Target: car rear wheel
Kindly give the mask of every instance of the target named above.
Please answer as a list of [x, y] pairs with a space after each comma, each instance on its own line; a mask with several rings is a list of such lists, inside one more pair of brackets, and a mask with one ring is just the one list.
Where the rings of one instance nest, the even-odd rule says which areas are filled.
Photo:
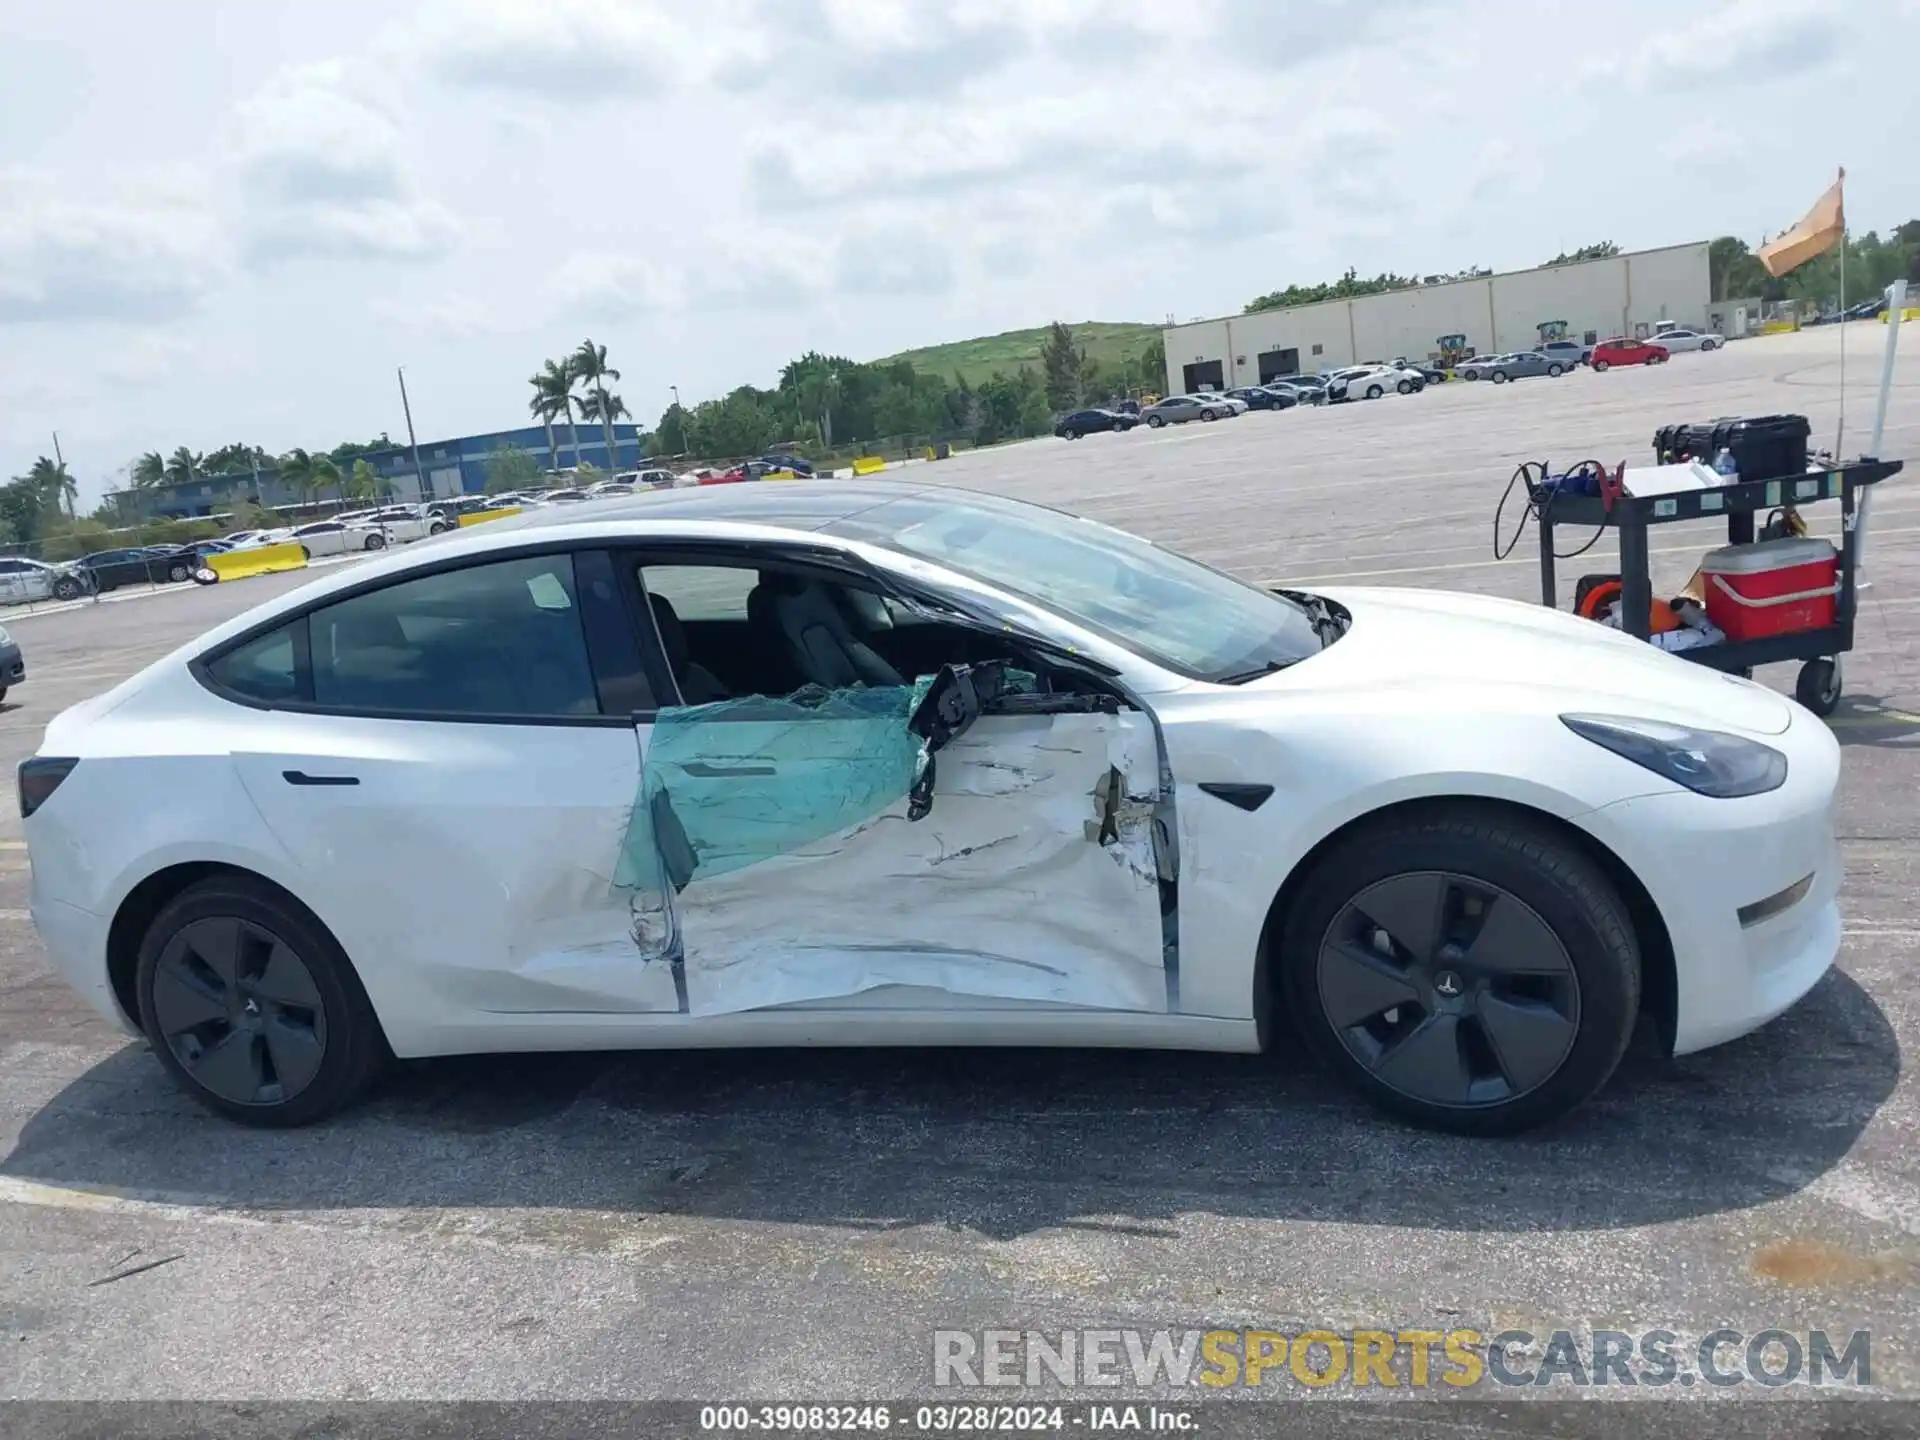
[[135, 980], [141, 1024], [163, 1065], [197, 1101], [218, 1113], [249, 1125], [279, 1128], [309, 1123], [342, 1109], [372, 1081], [387, 1053], [378, 1020], [343, 951], [312, 916], [257, 879], [234, 876], [206, 880], [182, 892], [158, 914], [141, 943]]
[[369, 533], [365, 540], [364, 549], [368, 551], [375, 551], [385, 548], [386, 542], [384, 535], [377, 531]]
[[1606, 359], [1600, 358], [1596, 358], [1591, 363], [1591, 368], [1597, 372], [1605, 372], [1609, 367], [1609, 363]]
[[183, 561], [169, 565], [167, 572], [167, 579], [173, 583], [185, 583], [191, 576], [191, 568]]
[[1612, 1074], [1627, 1046], [1639, 1002], [1640, 958], [1625, 906], [1602, 872], [1576, 847], [1529, 819], [1464, 805], [1383, 824], [1350, 837], [1317, 864], [1288, 914], [1279, 949], [1281, 996], [1314, 1053], [1349, 1084], [1382, 1107], [1424, 1125], [1468, 1135], [1510, 1134], [1555, 1119], [1591, 1096]]
[[1497, 370], [1492, 372], [1490, 377], [1494, 384], [1505, 384], [1509, 378], [1506, 372]]
[[1397, 392], [1402, 395], [1411, 394], [1414, 387], [1411, 382], [1402, 380], [1396, 386]]
[[1372, 384], [1365, 390], [1365, 397], [1370, 400], [1381, 398], [1384, 393], [1383, 387], [1377, 384]]

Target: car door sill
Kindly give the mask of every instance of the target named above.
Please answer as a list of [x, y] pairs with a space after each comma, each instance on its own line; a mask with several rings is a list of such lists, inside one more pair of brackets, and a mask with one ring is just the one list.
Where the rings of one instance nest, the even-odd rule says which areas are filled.
[[692, 1018], [676, 1013], [470, 1013], [436, 1023], [388, 1026], [395, 1055], [409, 1059], [439, 1055], [549, 1051], [816, 1047], [1083, 1048], [1159, 1049], [1246, 1053], [1258, 1050], [1257, 1028], [1251, 1019], [1106, 1011], [1032, 1010], [812, 1010], [788, 1008]]

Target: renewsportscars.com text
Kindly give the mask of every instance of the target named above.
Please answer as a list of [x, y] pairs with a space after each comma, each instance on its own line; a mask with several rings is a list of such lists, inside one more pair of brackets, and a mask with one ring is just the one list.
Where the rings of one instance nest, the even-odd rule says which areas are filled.
[[934, 1384], [940, 1388], [1083, 1387], [1272, 1387], [1469, 1390], [1478, 1387], [1518, 1388], [1808, 1386], [1868, 1387], [1872, 1382], [1870, 1332], [1854, 1330], [1836, 1338], [1821, 1330], [1714, 1331], [1694, 1338], [1661, 1328], [1638, 1332], [1562, 1329], [1543, 1334], [1513, 1329], [1488, 1332], [1468, 1328], [1330, 1331], [1117, 1329], [937, 1331], [933, 1334]]

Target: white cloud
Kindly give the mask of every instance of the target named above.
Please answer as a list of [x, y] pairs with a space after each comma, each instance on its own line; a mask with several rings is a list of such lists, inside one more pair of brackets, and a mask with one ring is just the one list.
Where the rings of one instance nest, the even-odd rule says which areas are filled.
[[415, 260], [436, 258], [454, 247], [459, 225], [445, 205], [423, 192], [405, 156], [402, 133], [394, 116], [370, 93], [378, 76], [361, 73], [340, 60], [286, 68], [236, 107], [236, 186], [245, 224], [244, 250], [248, 261], [261, 267], [304, 256]]
[[8, 205], [0, 213], [0, 324], [29, 321], [150, 323], [185, 318], [201, 304], [221, 274], [216, 235], [204, 212], [166, 196], [101, 196], [97, 175], [85, 189], [58, 186], [49, 177], [16, 171], [0, 174]]
[[683, 282], [678, 272], [642, 257], [597, 253], [579, 253], [569, 256], [548, 275], [542, 288], [548, 301], [561, 314], [593, 321], [617, 320], [679, 308], [683, 301]]
[[458, 341], [503, 333], [510, 325], [500, 306], [465, 296], [446, 296], [432, 301], [382, 299], [374, 303], [370, 311], [377, 322], [404, 332], [437, 340]]
[[1601, 64], [1601, 72], [1647, 90], [1669, 90], [1676, 101], [1683, 98], [1679, 87], [1716, 82], [1745, 87], [1772, 80], [1805, 75], [1823, 68], [1840, 53], [1846, 13], [1840, 0], [1736, 0], [1687, 23], [1659, 26], [1641, 43]]
[[400, 43], [425, 69], [451, 85], [516, 93], [567, 105], [598, 99], [647, 100], [684, 83], [703, 83], [720, 64], [741, 52], [741, 0], [708, 0], [696, 9], [652, 0], [445, 0], [427, 7], [402, 33]]

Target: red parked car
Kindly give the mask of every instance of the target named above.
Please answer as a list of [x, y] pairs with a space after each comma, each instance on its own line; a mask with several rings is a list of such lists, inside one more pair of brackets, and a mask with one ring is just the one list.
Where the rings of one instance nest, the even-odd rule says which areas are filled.
[[1614, 337], [1598, 343], [1593, 347], [1590, 362], [1593, 371], [1604, 371], [1612, 365], [1641, 364], [1649, 365], [1666, 362], [1669, 357], [1669, 349], [1658, 344], [1621, 337]]

